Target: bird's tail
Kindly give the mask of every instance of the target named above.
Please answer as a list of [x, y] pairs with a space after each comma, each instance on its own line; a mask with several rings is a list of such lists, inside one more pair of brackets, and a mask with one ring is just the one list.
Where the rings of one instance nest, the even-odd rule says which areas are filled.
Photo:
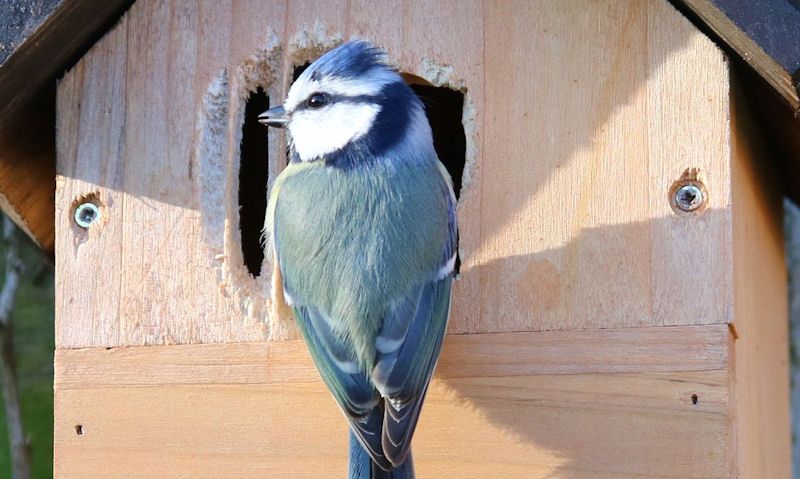
[[348, 479], [415, 479], [412, 457], [410, 452], [402, 465], [389, 471], [384, 471], [373, 462], [367, 452], [362, 448], [353, 432], [349, 430], [350, 443], [349, 447], [350, 453], [350, 459]]

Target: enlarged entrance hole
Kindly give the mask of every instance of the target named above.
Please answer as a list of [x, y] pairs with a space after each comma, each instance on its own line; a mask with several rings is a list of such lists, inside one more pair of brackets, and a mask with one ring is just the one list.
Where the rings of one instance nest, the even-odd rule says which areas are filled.
[[292, 79], [292, 83], [294, 83], [299, 77], [311, 64], [311, 62], [306, 62], [305, 64], [297, 66], [294, 67], [293, 72]]
[[[456, 199], [460, 198], [462, 180], [466, 162], [466, 136], [462, 120], [464, 101], [464, 92], [445, 87], [435, 87], [423, 79], [414, 75], [403, 73], [403, 78], [420, 98], [425, 106], [426, 115], [432, 130], [434, 147], [439, 158], [451, 176]], [[456, 260], [454, 270], [455, 275], [459, 274], [461, 262], [457, 247]]]
[[460, 197], [462, 179], [466, 161], [466, 137], [462, 120], [464, 100], [464, 94], [460, 91], [445, 87], [437, 87], [431, 85], [421, 78], [410, 74], [402, 74], [405, 80], [423, 102], [428, 120], [430, 124], [433, 134], [434, 147], [440, 160], [444, 165], [452, 178], [456, 198]]
[[261, 239], [267, 203], [268, 161], [268, 137], [266, 127], [258, 123], [258, 115], [269, 108], [269, 97], [260, 86], [255, 92], [251, 92], [246, 102], [240, 150], [239, 187], [238, 197], [242, 253], [245, 266], [253, 277], [258, 277], [261, 272], [261, 267], [264, 257], [263, 245]]

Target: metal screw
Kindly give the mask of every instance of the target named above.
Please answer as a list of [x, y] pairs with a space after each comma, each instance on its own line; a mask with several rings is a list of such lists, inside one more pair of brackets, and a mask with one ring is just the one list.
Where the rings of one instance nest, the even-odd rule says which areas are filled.
[[94, 203], [86, 202], [77, 206], [74, 212], [74, 218], [77, 224], [83, 228], [88, 228], [95, 222], [100, 219], [101, 215], [100, 209]]
[[681, 211], [689, 212], [697, 210], [703, 203], [705, 199], [703, 192], [699, 187], [693, 184], [686, 184], [678, 188], [675, 194], [675, 204]]

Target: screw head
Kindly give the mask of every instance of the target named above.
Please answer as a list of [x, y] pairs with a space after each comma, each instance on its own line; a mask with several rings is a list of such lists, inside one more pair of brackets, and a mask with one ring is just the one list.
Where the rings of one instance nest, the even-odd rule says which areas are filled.
[[702, 206], [705, 200], [703, 191], [697, 185], [689, 183], [691, 184], [686, 184], [678, 188], [675, 193], [675, 205], [681, 210], [687, 212], [691, 212], [696, 210]]
[[91, 202], [85, 202], [80, 204], [75, 208], [74, 215], [74, 219], [79, 226], [83, 228], [88, 228], [101, 217], [101, 212], [97, 205]]

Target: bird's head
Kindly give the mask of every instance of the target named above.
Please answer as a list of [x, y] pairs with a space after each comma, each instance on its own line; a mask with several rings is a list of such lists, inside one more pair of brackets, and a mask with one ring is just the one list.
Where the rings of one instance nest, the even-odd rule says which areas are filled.
[[403, 142], [424, 142], [427, 147], [431, 142], [431, 135], [421, 102], [396, 71], [386, 64], [383, 52], [365, 41], [350, 41], [326, 53], [307, 68], [291, 86], [284, 104], [270, 109], [259, 116], [259, 121], [265, 125], [288, 129], [292, 148], [299, 161], [313, 161], [335, 155], [349, 148], [357, 149], [366, 156], [380, 155]]

